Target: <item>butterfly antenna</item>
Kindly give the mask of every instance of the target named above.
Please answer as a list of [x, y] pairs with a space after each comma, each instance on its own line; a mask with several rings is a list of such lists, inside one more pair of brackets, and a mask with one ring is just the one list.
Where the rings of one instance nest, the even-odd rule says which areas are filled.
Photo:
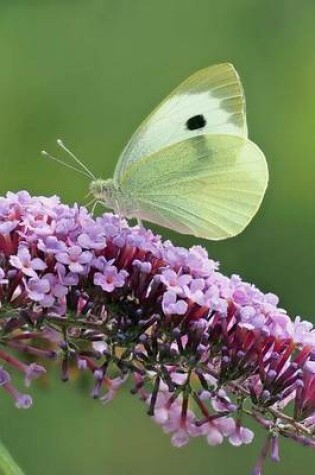
[[71, 152], [65, 145], [62, 141], [63, 140], [58, 139], [57, 142], [58, 146], [60, 146], [65, 152], [69, 154], [72, 158], [82, 169], [86, 171], [90, 178], [94, 179], [95, 180], [96, 178], [88, 168]]
[[43, 150], [42, 152], [41, 150], [41, 155], [45, 157], [55, 161], [60, 164], [65, 166], [83, 175], [88, 178], [91, 178], [91, 176], [83, 171], [57, 158], [51, 155], [47, 152]]

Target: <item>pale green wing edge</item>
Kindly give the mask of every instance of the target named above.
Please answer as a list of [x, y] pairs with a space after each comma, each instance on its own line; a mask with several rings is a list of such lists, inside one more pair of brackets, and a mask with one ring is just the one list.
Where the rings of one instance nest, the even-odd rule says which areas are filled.
[[252, 142], [241, 137], [224, 135], [208, 135], [197, 137], [172, 145], [161, 151], [139, 160], [130, 166], [124, 175], [119, 185], [124, 196], [132, 202], [136, 203], [135, 216], [182, 233], [213, 240], [225, 239], [239, 234], [250, 222], [260, 207], [268, 182], [268, 167], [263, 152]]

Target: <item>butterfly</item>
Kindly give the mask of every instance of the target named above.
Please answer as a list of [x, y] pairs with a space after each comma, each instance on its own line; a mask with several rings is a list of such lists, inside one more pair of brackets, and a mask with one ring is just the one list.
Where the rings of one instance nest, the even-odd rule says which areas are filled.
[[58, 143], [81, 167], [81, 172], [91, 178], [89, 189], [95, 202], [99, 202], [124, 217], [148, 221], [182, 233], [211, 240], [225, 239], [239, 234], [249, 223], [260, 207], [268, 182], [268, 167], [263, 152], [248, 137], [244, 93], [238, 74], [231, 64], [223, 63], [200, 70], [181, 83], [147, 118], [134, 133], [119, 157], [113, 179], [97, 179], [59, 139]]

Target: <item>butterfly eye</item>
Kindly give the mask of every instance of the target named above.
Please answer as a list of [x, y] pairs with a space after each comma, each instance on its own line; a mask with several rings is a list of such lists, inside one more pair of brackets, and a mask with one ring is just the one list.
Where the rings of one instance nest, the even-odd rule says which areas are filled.
[[206, 123], [206, 121], [205, 117], [201, 114], [197, 115], [196, 115], [188, 119], [186, 123], [186, 126], [188, 130], [197, 130], [202, 128], [205, 127]]

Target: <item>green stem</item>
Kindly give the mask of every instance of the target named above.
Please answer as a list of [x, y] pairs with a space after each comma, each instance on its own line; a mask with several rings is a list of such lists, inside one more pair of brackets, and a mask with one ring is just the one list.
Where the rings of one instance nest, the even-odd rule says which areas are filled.
[[19, 466], [15, 462], [10, 454], [4, 446], [0, 440], [0, 475], [25, 475], [24, 473]]

